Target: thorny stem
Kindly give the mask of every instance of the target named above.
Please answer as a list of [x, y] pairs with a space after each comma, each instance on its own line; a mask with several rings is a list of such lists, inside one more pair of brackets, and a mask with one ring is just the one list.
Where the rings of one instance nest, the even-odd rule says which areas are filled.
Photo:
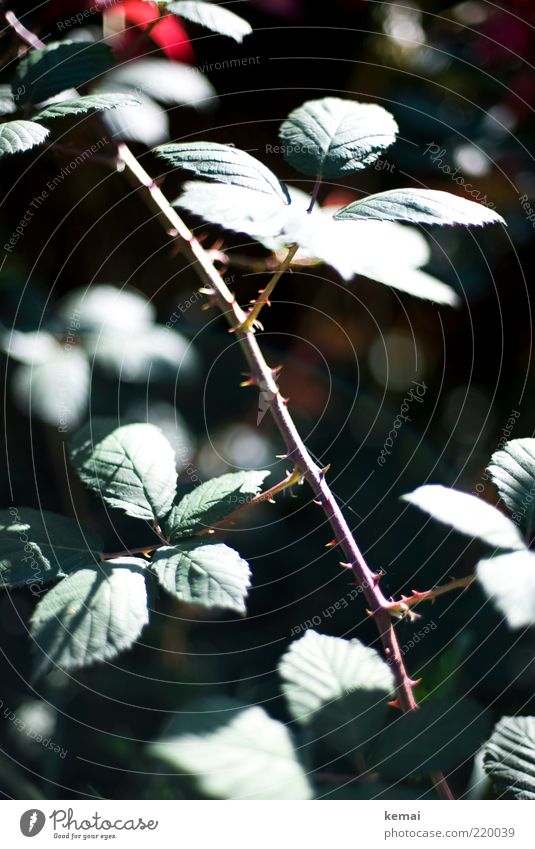
[[299, 247], [297, 244], [291, 245], [285, 258], [264, 289], [260, 291], [259, 295], [252, 307], [248, 312], [245, 320], [239, 328], [245, 332], [254, 330], [255, 326], [259, 326], [258, 317], [264, 305], [270, 305], [270, 298], [281, 276], [290, 268], [291, 262]]
[[215, 523], [213, 527], [207, 530], [207, 533], [213, 533], [213, 529], [220, 529], [233, 522], [236, 518], [245, 508], [249, 508], [265, 502], [274, 503], [274, 496], [303, 482], [303, 476], [296, 468], [293, 471], [289, 472], [283, 480], [242, 503], [231, 513], [219, 522]]
[[[211, 296], [231, 326], [238, 325], [235, 332], [256, 383], [271, 394], [270, 412], [286, 447], [286, 456], [307, 481], [314, 493], [316, 501], [320, 504], [341, 548], [358, 587], [362, 590], [381, 637], [387, 662], [393, 671], [399, 708], [405, 712], [419, 708], [412, 692], [415, 684], [407, 674], [389, 607], [391, 603], [384, 596], [379, 586], [380, 573], [376, 574], [370, 569], [325, 478], [323, 472], [310, 455], [287, 409], [287, 401], [282, 396], [275, 380], [276, 372], [267, 365], [254, 332], [241, 328], [247, 317], [215, 267], [207, 253], [182, 220], [155, 182], [124, 143], [117, 144], [117, 158], [133, 181], [145, 190], [143, 196], [149, 206], [161, 214], [166, 229], [171, 236], [179, 238], [182, 251], [194, 267], [203, 284], [204, 293]], [[12, 12], [6, 12], [6, 20], [22, 39], [33, 48], [41, 48], [45, 45], [39, 38], [25, 28]], [[438, 793], [447, 799], [454, 799], [449, 786], [441, 773], [434, 773], [432, 779]]]
[[[282, 397], [275, 379], [277, 371], [270, 368], [264, 358], [254, 332], [243, 328], [246, 316], [200, 244], [126, 145], [120, 144], [117, 152], [131, 176], [148, 191], [144, 196], [151, 207], [156, 207], [172, 228], [172, 235], [177, 235], [183, 242], [183, 252], [193, 264], [202, 282], [208, 286], [203, 290], [213, 296], [223, 314], [232, 326], [237, 322], [236, 334], [256, 383], [269, 393], [272, 400], [270, 411], [287, 449], [286, 457], [309, 483], [331, 526], [348, 562], [357, 585], [365, 596], [382, 640], [387, 661], [393, 672], [399, 706], [403, 712], [419, 708], [413, 694], [414, 683], [407, 674], [389, 608], [390, 603], [379, 588], [379, 576], [370, 570], [359, 548], [322, 471], [310, 455], [287, 409], [287, 401]], [[446, 799], [454, 799], [450, 789], [442, 773], [435, 773], [432, 778], [438, 793]]]
[[[119, 144], [118, 154], [130, 175], [147, 190], [144, 197], [150, 206], [157, 209], [171, 226], [171, 233], [183, 240], [183, 252], [194, 265], [204, 287], [204, 292], [211, 295], [231, 325], [237, 324], [235, 332], [256, 383], [269, 393], [272, 400], [270, 411], [287, 449], [286, 458], [291, 461], [310, 485], [334, 532], [335, 538], [342, 549], [357, 585], [364, 594], [382, 640], [387, 661], [393, 672], [399, 706], [403, 712], [418, 709], [413, 693], [414, 683], [407, 674], [389, 608], [390, 604], [379, 587], [379, 576], [370, 570], [359, 548], [322, 471], [310, 455], [288, 411], [286, 400], [282, 397], [275, 379], [276, 370], [271, 369], [266, 363], [254, 332], [243, 328], [246, 316], [200, 244], [126, 145]], [[443, 774], [435, 773], [433, 779], [437, 792], [446, 799], [454, 798]]]

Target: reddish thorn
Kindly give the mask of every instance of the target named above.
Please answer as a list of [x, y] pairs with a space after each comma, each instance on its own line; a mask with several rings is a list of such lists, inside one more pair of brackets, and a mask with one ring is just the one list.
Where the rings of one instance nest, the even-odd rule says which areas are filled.
[[408, 681], [409, 685], [413, 688], [417, 686], [421, 683], [423, 679], [421, 678], [417, 679], [408, 679]]
[[339, 542], [335, 538], [326, 544], [325, 547], [328, 548], [335, 547], [338, 543]]
[[388, 706], [401, 710], [401, 706], [398, 698], [388, 702]]

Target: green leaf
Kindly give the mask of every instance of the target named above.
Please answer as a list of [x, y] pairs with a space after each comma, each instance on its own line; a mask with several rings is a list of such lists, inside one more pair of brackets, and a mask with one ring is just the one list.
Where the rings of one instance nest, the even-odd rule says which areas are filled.
[[376, 160], [386, 148], [394, 142], [398, 128], [393, 116], [379, 105], [362, 103], [331, 97], [309, 101], [293, 111], [280, 127], [279, 136], [284, 148], [284, 158], [300, 172], [310, 176], [335, 177], [362, 169]]
[[305, 773], [296, 756], [289, 733], [283, 724], [271, 718], [261, 707], [255, 706], [236, 711], [235, 715], [223, 722], [217, 730], [203, 734], [186, 734], [175, 737], [169, 737], [151, 746], [151, 753], [170, 764], [178, 772], [187, 772], [195, 776], [195, 783], [203, 794], [212, 798], [233, 800], [246, 799], [287, 800], [311, 799], [312, 791]]
[[402, 496], [403, 500], [417, 507], [438, 521], [469, 537], [476, 538], [493, 548], [507, 550], [524, 550], [525, 545], [518, 528], [496, 508], [475, 496], [439, 485], [425, 485], [406, 495]]
[[0, 158], [6, 155], [27, 151], [37, 145], [43, 143], [50, 131], [36, 122], [23, 120], [16, 120], [0, 124]]
[[[192, 142], [190, 143], [169, 144], [158, 147], [155, 151], [158, 156], [173, 167], [190, 171], [197, 175], [216, 182], [229, 184], [276, 197], [286, 204], [289, 200], [287, 192], [273, 173], [257, 159], [244, 151], [229, 145], [207, 142]], [[254, 196], [250, 195], [249, 203], [254, 202]]]
[[527, 550], [500, 555], [480, 561], [476, 570], [478, 582], [495, 607], [504, 616], [510, 628], [517, 628], [535, 626], [535, 554]]
[[27, 507], [14, 508], [0, 511], [0, 585], [11, 587], [40, 585], [68, 573], [81, 566], [100, 559], [99, 554], [103, 546], [99, 536], [72, 519], [49, 512], [43, 512]]
[[177, 478], [174, 452], [170, 444], [157, 427], [146, 423], [129, 424], [118, 427], [111, 419], [93, 419], [73, 438], [72, 461], [82, 481], [109, 505], [124, 511], [127, 515], [152, 522], [166, 515], [172, 506], [176, 491]]
[[535, 438], [522, 438], [508, 441], [503, 449], [496, 452], [492, 455], [488, 469], [501, 497], [513, 515], [513, 520], [525, 528], [532, 529], [535, 517]]
[[74, 328], [81, 333], [92, 332], [99, 334], [118, 331], [131, 333], [133, 326], [140, 334], [144, 334], [154, 321], [156, 314], [155, 308], [142, 293], [130, 288], [120, 288], [107, 284], [99, 284], [73, 290], [59, 302], [56, 312], [58, 329], [61, 333]]
[[58, 342], [49, 357], [29, 365], [19, 365], [13, 374], [13, 397], [18, 408], [27, 415], [34, 416], [48, 424], [58, 427], [62, 433], [80, 424], [86, 412], [90, 383], [90, 370], [86, 355], [79, 347], [75, 347], [68, 343], [61, 346]]
[[239, 43], [243, 42], [244, 37], [252, 32], [250, 24], [242, 18], [224, 7], [207, 2], [199, 2], [195, 0], [181, 0], [181, 2], [166, 3], [166, 10], [208, 29], [213, 32], [232, 38]]
[[109, 69], [113, 63], [111, 48], [103, 42], [64, 41], [52, 43], [42, 49], [29, 51], [18, 64], [11, 85], [16, 103], [40, 103], [68, 89], [76, 88], [94, 81], [95, 77]]
[[479, 226], [491, 223], [506, 223], [498, 213], [486, 206], [443, 191], [408, 188], [391, 190], [373, 195], [352, 203], [342, 209], [335, 215], [335, 219], [349, 220], [374, 219], [384, 221], [405, 221], [413, 223], [448, 225], [458, 224]]
[[36, 120], [60, 118], [74, 115], [91, 113], [128, 106], [140, 105], [140, 101], [131, 93], [105, 93], [95, 94], [50, 104], [34, 116]]
[[96, 568], [81, 568], [63, 580], [48, 592], [38, 604], [31, 620], [31, 633], [34, 640], [37, 658], [36, 672], [39, 677], [57, 666], [68, 671], [88, 666], [98, 661], [113, 659], [122, 651], [131, 647], [140, 635], [143, 628], [148, 622], [147, 592], [144, 574], [145, 561], [130, 556], [102, 562]]
[[192, 66], [157, 58], [142, 58], [122, 65], [111, 70], [100, 84], [98, 89], [113, 92], [118, 87], [133, 94], [139, 91], [165, 104], [187, 104], [199, 109], [208, 108], [216, 104], [217, 98], [216, 91], [205, 75]]
[[185, 540], [176, 546], [165, 546], [158, 549], [153, 556], [152, 565], [161, 585], [179, 600], [209, 608], [218, 608], [234, 610], [242, 614], [246, 612], [245, 601], [250, 584], [250, 572], [247, 562], [242, 559], [236, 551], [221, 543], [196, 540]]
[[520, 800], [535, 800], [535, 716], [519, 716], [517, 717], [504, 717], [497, 723], [491, 736], [484, 748], [484, 767], [499, 792]]
[[369, 749], [370, 764], [383, 775], [394, 778], [406, 778], [414, 774], [426, 774], [437, 771], [447, 772], [464, 762], [476, 752], [488, 733], [490, 722], [488, 712], [469, 699], [457, 700], [437, 699], [424, 702], [418, 710], [399, 715], [384, 729], [379, 738]]
[[167, 536], [171, 542], [178, 542], [180, 538], [190, 536], [212, 527], [241, 506], [248, 503], [250, 499], [260, 492], [262, 483], [270, 473], [266, 471], [258, 471], [250, 470], [222, 475], [197, 486], [174, 506], [166, 520], [164, 527]]
[[210, 222], [221, 226], [228, 230], [245, 233], [257, 239], [278, 235], [283, 231], [288, 207], [278, 196], [255, 192], [242, 187], [219, 184], [212, 185], [196, 181], [185, 182], [183, 193], [172, 204], [184, 209]]
[[194, 374], [197, 370], [198, 364], [197, 356], [191, 342], [174, 330], [156, 325], [146, 328], [141, 335], [132, 334], [125, 330], [120, 332], [109, 330], [102, 333], [90, 333], [85, 336], [84, 342], [91, 361], [107, 374], [120, 377], [121, 381], [135, 382], [183, 380], [185, 376]]
[[293, 642], [279, 664], [279, 672], [283, 681], [283, 689], [291, 715], [301, 724], [312, 726], [316, 735], [327, 735], [327, 741], [343, 752], [365, 744], [381, 727], [387, 711], [387, 697], [395, 690], [392, 672], [376, 651], [357, 640], [348, 640], [316, 633], [310, 630], [301, 638]]

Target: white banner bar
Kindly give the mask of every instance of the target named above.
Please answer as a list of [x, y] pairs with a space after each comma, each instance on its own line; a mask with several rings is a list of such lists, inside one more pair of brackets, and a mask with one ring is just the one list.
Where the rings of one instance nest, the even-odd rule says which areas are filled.
[[[233, 849], [288, 849], [293, 846], [311, 849], [336, 846], [372, 849], [379, 847], [409, 847], [413, 849], [433, 847], [509, 847], [513, 849], [532, 849], [535, 845], [533, 821], [535, 809], [529, 802], [501, 801], [492, 802], [474, 801], [445, 802], [441, 801], [404, 802], [363, 801], [267, 802], [249, 801], [238, 802], [208, 801], [85, 800], [81, 801], [5, 801], [1, 803], [1, 845], [7, 849], [25, 846], [46, 847], [70, 844], [126, 847], [135, 846], [166, 848], [194, 845], [200, 849], [232, 845]], [[35, 844], [28, 843], [35, 836]]]

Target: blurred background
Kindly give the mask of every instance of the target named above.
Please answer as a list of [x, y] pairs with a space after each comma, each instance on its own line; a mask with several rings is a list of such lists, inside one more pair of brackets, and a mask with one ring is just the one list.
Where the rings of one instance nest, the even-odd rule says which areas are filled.
[[[278, 127], [289, 111], [309, 99], [330, 95], [379, 103], [394, 114], [400, 129], [398, 142], [374, 166], [342, 183], [325, 182], [319, 201], [340, 206], [368, 193], [409, 185], [441, 189], [492, 205], [506, 218], [507, 228], [429, 228], [430, 271], [460, 293], [460, 308], [439, 307], [360, 277], [346, 283], [330, 266], [307, 266], [284, 277], [266, 314], [260, 340], [270, 365], [283, 365], [279, 383], [301, 432], [318, 462], [331, 465], [328, 478], [372, 567], [383, 568], [386, 593], [423, 589], [472, 570], [479, 552], [403, 506], [398, 496], [426, 482], [446, 482], [496, 503], [496, 494], [484, 471], [491, 454], [507, 438], [533, 435], [532, 317], [530, 296], [535, 200], [533, 99], [535, 95], [535, 9], [529, 1], [444, 3], [284, 0], [257, 0], [229, 4], [255, 28], [241, 45], [180, 22], [147, 32], [147, 5], [141, 2], [102, 4], [52, 0], [31, 11], [21, 2], [11, 6], [43, 40], [107, 37], [120, 66], [98, 85], [142, 90], [143, 108], [110, 118], [106, 131], [128, 141], [171, 199], [180, 194], [181, 176], [166, 173], [149, 148], [168, 139], [223, 141], [250, 151], [290, 184], [306, 190], [311, 185], [276, 153]], [[113, 526], [98, 503], [76, 480], [64, 459], [70, 433], [92, 414], [158, 423], [174, 443], [183, 486], [240, 468], [271, 469], [271, 485], [284, 477], [283, 446], [268, 414], [257, 425], [258, 393], [239, 387], [245, 365], [217, 310], [202, 311], [197, 279], [132, 186], [114, 168], [101, 126], [91, 119], [55, 132], [52, 147], [2, 161], [2, 244], [7, 243], [29, 209], [33, 211], [12, 251], [4, 251], [0, 275], [0, 320], [14, 356], [3, 358], [5, 441], [0, 479], [2, 506], [27, 505], [75, 516], [104, 534], [109, 551], [146, 542], [132, 537], [133, 523], [118, 516]], [[27, 627], [36, 600], [25, 590], [0, 595], [0, 789], [17, 798], [120, 797], [173, 798], [192, 794], [185, 779], [158, 775], [144, 748], [192, 699], [215, 693], [265, 705], [272, 715], [287, 720], [275, 669], [292, 636], [313, 621], [320, 632], [378, 643], [360, 598], [328, 616], [324, 612], [353, 589], [336, 552], [324, 547], [331, 536], [305, 488], [248, 512], [225, 536], [252, 565], [253, 586], [247, 619], [204, 617], [162, 596], [141, 644], [110, 664], [33, 683]], [[419, 693], [470, 694], [496, 715], [534, 712], [534, 637], [509, 631], [474, 587], [423, 610], [421, 621], [399, 624], [400, 642], [413, 644], [405, 657], [411, 676], [424, 678]], [[239, 234], [230, 235], [190, 217], [188, 222], [206, 242], [238, 259], [225, 270], [228, 284], [245, 304], [269, 278], [254, 268], [268, 252]], [[376, 462], [405, 398], [415, 384], [423, 388], [383, 465]], [[73, 346], [67, 362], [29, 359], [28, 332], [38, 350], [51, 338]], [[60, 757], [4, 715], [6, 707], [67, 753]], [[20, 45], [5, 28], [0, 41], [6, 67]], [[67, 168], [77, 154], [98, 143], [98, 149], [81, 167]], [[105, 324], [107, 348], [96, 353], [91, 336]], [[427, 623], [435, 625], [414, 645], [413, 635]], [[453, 781], [466, 788], [467, 769]]]

